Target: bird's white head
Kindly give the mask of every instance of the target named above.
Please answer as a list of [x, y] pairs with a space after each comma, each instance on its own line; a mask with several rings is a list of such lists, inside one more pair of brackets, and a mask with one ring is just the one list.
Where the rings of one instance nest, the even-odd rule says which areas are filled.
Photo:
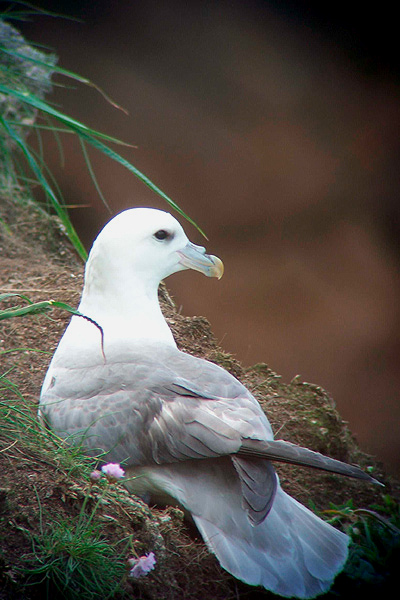
[[[206, 254], [205, 248], [192, 244], [188, 239], [180, 223], [170, 214], [160, 210], [148, 208], [133, 208], [121, 212], [107, 223], [96, 239], [90, 252], [87, 266], [86, 275], [89, 281], [93, 271], [105, 278], [114, 280], [122, 274], [130, 279], [138, 278], [157, 286], [161, 280], [178, 271], [186, 269], [195, 269], [210, 277], [221, 277], [223, 273], [223, 263], [216, 257]], [[124, 279], [122, 283], [127, 286], [128, 281]]]
[[160, 281], [172, 274], [185, 269], [193, 269], [201, 272], [210, 277], [221, 277], [223, 273], [223, 264], [217, 257], [206, 254], [205, 248], [191, 244], [179, 222], [172, 215], [163, 211], [149, 208], [133, 208], [120, 213], [108, 222], [97, 237], [90, 252], [85, 273], [85, 284], [79, 310], [99, 322], [123, 315], [125, 319], [135, 316], [136, 320], [141, 311], [155, 310], [154, 303], [158, 308], [157, 291]]

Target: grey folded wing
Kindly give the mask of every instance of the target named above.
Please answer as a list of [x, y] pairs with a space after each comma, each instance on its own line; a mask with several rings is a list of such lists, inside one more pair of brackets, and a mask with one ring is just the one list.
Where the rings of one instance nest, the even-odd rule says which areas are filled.
[[[41, 415], [50, 427], [71, 443], [82, 444], [93, 455], [106, 452], [102, 460], [122, 463], [128, 467], [154, 465], [237, 454], [244, 439], [272, 439], [271, 427], [259, 404], [239, 381], [212, 363], [173, 351], [163, 360], [151, 360], [143, 354], [132, 359], [87, 368], [61, 369], [55, 370], [52, 382], [41, 398]], [[242, 457], [236, 456], [233, 461], [242, 486], [243, 504], [252, 522], [257, 523], [264, 519], [272, 505], [277, 483], [275, 473], [268, 461], [263, 458]]]
[[151, 360], [143, 355], [137, 355], [125, 361], [72, 369], [59, 368], [54, 371], [52, 381], [41, 397], [40, 412], [50, 427], [63, 437], [77, 443], [83, 443], [92, 453], [97, 449], [108, 451], [110, 459], [132, 465], [157, 464], [195, 458], [207, 458], [235, 453], [240, 449], [242, 439], [273, 439], [271, 427], [259, 404], [240, 382], [224, 370], [211, 363], [173, 350], [164, 360]]

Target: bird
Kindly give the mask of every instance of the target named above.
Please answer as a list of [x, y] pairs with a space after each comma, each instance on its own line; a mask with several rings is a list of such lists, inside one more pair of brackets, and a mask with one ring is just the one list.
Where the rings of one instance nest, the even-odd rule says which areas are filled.
[[375, 483], [374, 479], [357, 466], [349, 465], [283, 440], [275, 440], [271, 426], [258, 401], [238, 379], [218, 365], [179, 350], [159, 305], [158, 290], [161, 281], [177, 272], [192, 269], [211, 277], [221, 278], [224, 269], [222, 261], [188, 239], [181, 225], [170, 213], [152, 208], [129, 208], [116, 215], [106, 224], [93, 243], [86, 265], [83, 289], [77, 315], [73, 316], [53, 355], [42, 386], [39, 407], [40, 420], [69, 443], [83, 446], [87, 453], [103, 461], [120, 463], [126, 471], [126, 486], [130, 492], [149, 502], [179, 505], [194, 522], [210, 551], [215, 554], [221, 566], [236, 578], [250, 585], [261, 586], [282, 597], [313, 598], [327, 591], [345, 564], [348, 554], [349, 537], [320, 518], [284, 491], [272, 463], [278, 461], [316, 468]]

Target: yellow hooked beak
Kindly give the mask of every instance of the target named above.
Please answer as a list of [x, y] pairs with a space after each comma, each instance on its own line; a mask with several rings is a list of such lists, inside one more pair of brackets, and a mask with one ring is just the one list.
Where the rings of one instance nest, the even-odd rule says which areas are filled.
[[188, 244], [182, 249], [177, 252], [180, 257], [180, 264], [189, 269], [192, 269], [200, 272], [204, 274], [208, 277], [216, 277], [219, 279], [223, 276], [224, 268], [222, 261], [216, 256], [206, 254], [206, 251], [204, 247], [198, 246], [188, 241]]

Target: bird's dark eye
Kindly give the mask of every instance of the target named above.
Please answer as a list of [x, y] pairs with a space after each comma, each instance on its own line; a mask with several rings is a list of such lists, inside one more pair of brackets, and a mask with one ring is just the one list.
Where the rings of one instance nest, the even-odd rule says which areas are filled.
[[170, 233], [168, 231], [161, 229], [162, 230], [158, 230], [154, 235], [154, 237], [158, 240], [164, 240], [168, 238], [172, 237]]

